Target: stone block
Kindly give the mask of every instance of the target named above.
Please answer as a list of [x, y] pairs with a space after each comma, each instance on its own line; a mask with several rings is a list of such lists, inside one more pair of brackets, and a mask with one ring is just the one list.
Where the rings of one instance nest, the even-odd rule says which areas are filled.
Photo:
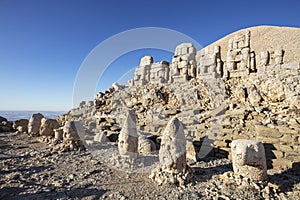
[[277, 151], [278, 150], [285, 152], [292, 152], [293, 150], [293, 148], [292, 147], [288, 145], [274, 144], [273, 144]]
[[294, 130], [284, 126], [278, 126], [277, 129], [278, 129], [280, 133], [287, 134], [296, 134], [299, 132], [296, 130]]
[[284, 158], [280, 158], [282, 159], [271, 159], [270, 162], [272, 168], [277, 169], [282, 169], [291, 168], [293, 163], [291, 163], [293, 162], [289, 160]]
[[300, 153], [294, 152], [285, 152], [285, 158], [292, 161], [293, 162], [300, 162]]
[[277, 129], [267, 127], [267, 126], [260, 125], [256, 125], [255, 128], [255, 130], [258, 136], [263, 137], [279, 138], [283, 136], [282, 132], [281, 134]]
[[186, 157], [189, 161], [190, 160], [194, 162], [197, 162], [197, 156], [195, 148], [192, 141], [191, 140], [187, 140], [186, 145]]
[[260, 137], [256, 137], [256, 139], [264, 143], [273, 143], [271, 144], [279, 143], [280, 140], [277, 138], [272, 138]]

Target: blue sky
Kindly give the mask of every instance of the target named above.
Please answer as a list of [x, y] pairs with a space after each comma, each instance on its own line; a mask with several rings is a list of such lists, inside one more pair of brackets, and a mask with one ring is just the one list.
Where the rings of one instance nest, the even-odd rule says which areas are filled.
[[[213, 1], [180, 1], [174, 0], [170, 1], [154, 0], [149, 1], [135, 0], [120, 1], [88, 0], [0, 0], [0, 83], [1, 87], [0, 110], [69, 110], [72, 106], [72, 99], [73, 87], [77, 72], [81, 64], [89, 53], [100, 43], [111, 36], [130, 29], [142, 27], [162, 27], [172, 29], [183, 33], [193, 38], [203, 46], [205, 46], [226, 35], [241, 28], [258, 25], [274, 25], [300, 27], [300, 1], [292, 0], [278, 1], [274, 0], [228, 1], [217, 0]], [[147, 49], [134, 52], [122, 56], [111, 65], [99, 83], [98, 90], [102, 90], [108, 87], [130, 69], [138, 65], [140, 57], [149, 54], [153, 56], [155, 61], [165, 60], [170, 61], [173, 54], [156, 50]]]

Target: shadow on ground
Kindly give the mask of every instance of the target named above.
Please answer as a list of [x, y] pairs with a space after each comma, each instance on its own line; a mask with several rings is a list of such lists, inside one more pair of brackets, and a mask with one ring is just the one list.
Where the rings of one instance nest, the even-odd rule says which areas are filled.
[[271, 176], [269, 176], [269, 180], [270, 182], [280, 186], [280, 190], [284, 192], [288, 192], [293, 190], [294, 185], [300, 183], [300, 162], [296, 162], [295, 164], [294, 162], [292, 168], [286, 170], [280, 173], [275, 174]]
[[67, 199], [73, 198], [80, 199], [87, 197], [89, 197], [89, 199], [98, 199], [108, 191], [104, 190], [92, 189], [82, 188], [73, 188], [69, 190], [62, 188], [52, 188], [52, 190], [46, 192], [40, 192], [31, 194], [25, 193], [27, 194], [21, 194], [30, 188], [23, 187], [25, 188], [15, 187], [5, 187], [1, 189], [0, 190], [0, 199], [24, 200], [41, 199], [58, 199], [62, 198]]

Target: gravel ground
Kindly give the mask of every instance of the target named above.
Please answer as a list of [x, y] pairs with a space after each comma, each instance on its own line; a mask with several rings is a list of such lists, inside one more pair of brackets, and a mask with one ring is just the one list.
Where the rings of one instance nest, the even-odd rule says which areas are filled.
[[255, 183], [242, 177], [235, 177], [232, 172], [231, 160], [210, 158], [193, 164], [194, 175], [190, 183], [183, 188], [170, 184], [171, 185], [158, 186], [148, 178], [149, 173], [128, 173], [106, 166], [105, 162], [94, 159], [91, 153], [87, 150], [72, 152], [53, 152], [51, 146], [40, 142], [38, 137], [31, 137], [25, 134], [15, 133], [0, 133], [0, 199], [116, 199], [299, 199], [300, 195], [300, 168], [298, 163], [291, 169], [284, 171], [268, 170], [269, 177], [268, 181]]

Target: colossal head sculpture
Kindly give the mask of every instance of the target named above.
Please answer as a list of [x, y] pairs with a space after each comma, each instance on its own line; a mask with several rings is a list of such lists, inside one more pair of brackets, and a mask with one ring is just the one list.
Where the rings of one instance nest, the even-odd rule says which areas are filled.
[[118, 138], [118, 148], [119, 152], [122, 157], [136, 158], [137, 157], [138, 149], [138, 138], [136, 126], [136, 116], [134, 111], [133, 110], [129, 110], [127, 114], [127, 116], [124, 123]]
[[267, 172], [265, 152], [263, 144], [260, 142], [255, 141], [251, 140], [234, 140], [231, 144], [232, 157], [233, 167], [234, 173], [250, 179], [258, 181], [265, 180], [267, 177]]
[[181, 172], [185, 170], [186, 166], [186, 143], [183, 126], [181, 122], [177, 119], [179, 118], [174, 117], [168, 122], [167, 127], [166, 127], [161, 140], [161, 145], [159, 153], [159, 158], [160, 162], [164, 169], [169, 170], [170, 172], [174, 170], [177, 172]]

